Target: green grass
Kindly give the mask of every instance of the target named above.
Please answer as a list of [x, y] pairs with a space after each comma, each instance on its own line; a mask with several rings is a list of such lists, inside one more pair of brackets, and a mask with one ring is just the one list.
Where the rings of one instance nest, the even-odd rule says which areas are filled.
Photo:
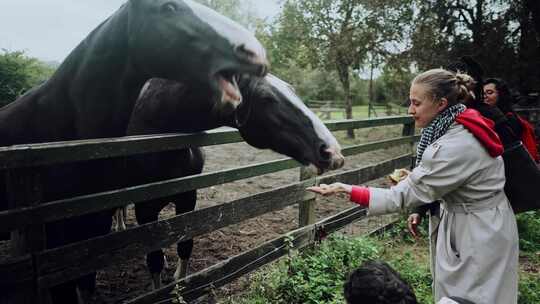
[[[353, 106], [353, 119], [364, 119], [369, 117], [368, 112], [368, 105], [362, 105], [360, 106]], [[375, 108], [375, 113], [372, 112], [371, 118], [388, 116], [386, 108], [385, 106], [376, 105]], [[345, 119], [344, 110], [342, 111], [335, 111], [331, 112], [329, 120], [336, 120]], [[392, 105], [392, 109], [394, 113], [391, 115], [396, 115], [397, 112], [401, 113], [398, 115], [406, 115], [407, 109], [396, 105]], [[323, 115], [320, 114], [318, 115], [324, 119], [327, 118]]]
[[[429, 257], [427, 240], [423, 239], [416, 243], [409, 237], [403, 220], [379, 237], [364, 237], [350, 238], [342, 236], [333, 236], [315, 248], [300, 252], [291, 252], [289, 256], [253, 275], [250, 288], [244, 295], [230, 299], [228, 303], [254, 304], [271, 303], [283, 304], [298, 303], [344, 303], [342, 287], [347, 274], [367, 260], [372, 259], [381, 259], [386, 261], [399, 272], [404, 279], [413, 287], [420, 304], [432, 304], [431, 276], [429, 270]], [[519, 304], [540, 303], [540, 256], [538, 251], [538, 211], [518, 216], [521, 235], [520, 243], [529, 244], [521, 253], [520, 263]], [[427, 227], [425, 223], [421, 229], [422, 235], [426, 236]]]

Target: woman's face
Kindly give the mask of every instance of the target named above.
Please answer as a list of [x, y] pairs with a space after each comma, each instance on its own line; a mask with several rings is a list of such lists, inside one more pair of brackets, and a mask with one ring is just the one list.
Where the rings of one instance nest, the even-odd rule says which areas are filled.
[[497, 102], [498, 96], [498, 92], [496, 88], [495, 84], [491, 83], [484, 85], [483, 89], [484, 93], [484, 102], [493, 106], [495, 106]]
[[412, 116], [415, 122], [415, 126], [419, 128], [425, 128], [439, 113], [445, 109], [448, 103], [445, 98], [435, 101], [427, 91], [423, 85], [419, 84], [413, 84], [410, 89], [410, 105], [408, 109], [408, 113]]

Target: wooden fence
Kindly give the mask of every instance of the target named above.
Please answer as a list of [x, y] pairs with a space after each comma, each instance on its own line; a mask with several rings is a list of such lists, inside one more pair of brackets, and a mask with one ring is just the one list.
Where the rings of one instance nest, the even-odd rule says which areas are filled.
[[[342, 113], [341, 117], [346, 118], [346, 112], [345, 105], [342, 103], [344, 102], [328, 100], [330, 101], [321, 101], [313, 100], [308, 103], [308, 107], [318, 115], [321, 119], [326, 120], [331, 120], [334, 113]], [[407, 107], [398, 104], [392, 103], [388, 103], [384, 104], [368, 104], [368, 117], [391, 116], [407, 115]]]
[[311, 109], [322, 119], [326, 120], [330, 120], [333, 112], [339, 112], [343, 113], [343, 117], [345, 117], [345, 105], [341, 102], [329, 100], [313, 100], [308, 102], [308, 107]]
[[[403, 124], [403, 136], [344, 148], [342, 153], [346, 156], [399, 145], [409, 145], [409, 152], [399, 157], [363, 168], [317, 177], [311, 176], [303, 168], [299, 182], [215, 206], [179, 215], [166, 220], [142, 225], [123, 231], [52, 249], [45, 249], [44, 223], [123, 206], [147, 200], [301, 166], [298, 162], [287, 158], [230, 169], [162, 181], [111, 191], [49, 202], [42, 202], [39, 168], [57, 164], [179, 149], [192, 146], [209, 146], [243, 141], [238, 132], [218, 130], [202, 134], [185, 135], [173, 134], [129, 137], [0, 147], [0, 169], [6, 174], [10, 204], [16, 208], [0, 212], [0, 233], [12, 231], [13, 254], [0, 262], [0, 303], [46, 303], [46, 289], [110, 265], [143, 255], [147, 252], [172, 245], [180, 239], [194, 237], [295, 204], [301, 204], [300, 221], [302, 227], [287, 234], [190, 276], [177, 283], [183, 286], [181, 293], [186, 300], [197, 298], [212, 288], [221, 286], [282, 256], [290, 249], [287, 240], [292, 240], [293, 246], [298, 248], [316, 241], [321, 231], [329, 233], [365, 216], [365, 210], [355, 207], [316, 223], [314, 212], [314, 195], [305, 191], [305, 187], [322, 182], [340, 181], [350, 183], [362, 183], [382, 176], [397, 168], [410, 166], [412, 146], [415, 139], [413, 122], [410, 117], [398, 116], [367, 120], [338, 121], [326, 124], [331, 131]], [[170, 303], [174, 283], [134, 299], [128, 303]]]

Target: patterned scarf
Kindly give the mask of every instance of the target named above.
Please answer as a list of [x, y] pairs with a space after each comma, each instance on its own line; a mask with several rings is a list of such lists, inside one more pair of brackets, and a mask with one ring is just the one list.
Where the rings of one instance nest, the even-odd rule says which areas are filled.
[[446, 133], [449, 128], [454, 122], [457, 116], [466, 110], [466, 108], [463, 104], [459, 103], [450, 107], [449, 107], [442, 112], [437, 115], [433, 120], [427, 127], [422, 129], [421, 133], [421, 137], [419, 143], [417, 147], [416, 166], [418, 166], [422, 158], [424, 152], [427, 147]]

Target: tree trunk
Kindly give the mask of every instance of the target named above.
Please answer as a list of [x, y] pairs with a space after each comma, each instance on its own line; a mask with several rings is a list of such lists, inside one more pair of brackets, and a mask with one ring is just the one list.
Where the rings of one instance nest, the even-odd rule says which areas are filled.
[[[350, 66], [344, 65], [338, 65], [337, 70], [343, 87], [345, 98], [345, 105], [346, 119], [353, 119], [352, 110], [352, 101], [350, 91], [349, 67]], [[348, 129], [347, 134], [348, 138], [354, 139], [355, 137], [354, 129]]]
[[483, 32], [484, 24], [484, 0], [478, 0], [476, 4], [476, 8], [474, 18], [473, 16], [471, 28], [472, 33], [473, 37], [473, 44], [476, 51], [481, 50], [484, 46], [484, 30]]
[[370, 72], [369, 88], [368, 93], [368, 116], [370, 119], [372, 111], [377, 117], [377, 115], [375, 111], [373, 101], [374, 97], [373, 88], [373, 73], [374, 67], [373, 62], [371, 63]]
[[532, 14], [532, 18], [534, 25], [537, 37], [540, 41], [540, 2], [537, 0], [525, 0], [525, 6], [526, 6], [528, 10], [530, 10]]
[[537, 37], [534, 32], [531, 17], [531, 13], [528, 9], [528, 7], [522, 6], [519, 15], [519, 19], [521, 32], [519, 46], [519, 68], [518, 70], [520, 82], [519, 86], [519, 90], [522, 94], [526, 94], [539, 88], [537, 84], [540, 80], [540, 72], [538, 71], [540, 66], [540, 60], [538, 54], [539, 47]]

